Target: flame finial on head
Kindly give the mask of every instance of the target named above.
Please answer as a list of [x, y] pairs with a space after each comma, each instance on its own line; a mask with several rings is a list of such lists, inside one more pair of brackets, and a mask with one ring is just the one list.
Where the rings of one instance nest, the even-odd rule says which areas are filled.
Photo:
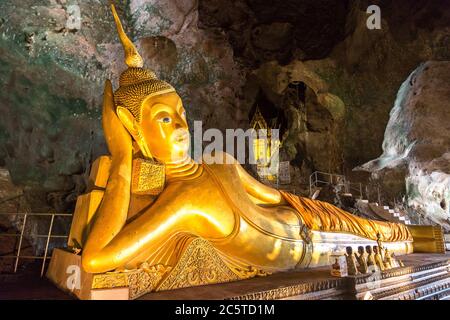
[[134, 45], [124, 32], [122, 25], [113, 4], [111, 2], [111, 8], [117, 28], [119, 37], [124, 49], [125, 57], [125, 62], [128, 67], [120, 76], [119, 81], [119, 87], [114, 94], [114, 98], [116, 106], [122, 106], [129, 110], [135, 118], [139, 121], [141, 120], [141, 112], [142, 102], [147, 98], [176, 91], [169, 83], [158, 78], [154, 72], [148, 69], [143, 68], [143, 60]]
[[111, 8], [117, 29], [119, 37], [124, 49], [125, 58], [125, 62], [129, 68], [143, 68], [143, 61], [132, 41], [129, 39], [124, 30], [115, 8], [114, 4], [111, 3]]

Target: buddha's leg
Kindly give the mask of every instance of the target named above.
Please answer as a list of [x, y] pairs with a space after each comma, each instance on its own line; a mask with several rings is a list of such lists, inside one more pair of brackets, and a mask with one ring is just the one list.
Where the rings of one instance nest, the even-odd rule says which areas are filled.
[[284, 191], [280, 191], [284, 198], [288, 201], [291, 206], [298, 211], [306, 225], [312, 230], [328, 232], [338, 232], [347, 233], [373, 240], [377, 240], [379, 233], [382, 241], [389, 242], [408, 241], [412, 240], [411, 234], [407, 227], [403, 224], [365, 219], [354, 215], [326, 202], [296, 196]]
[[[97, 248], [94, 246], [87, 246], [83, 249], [82, 256], [82, 264], [85, 271], [91, 273], [99, 273], [104, 272], [125, 266], [129, 262], [144, 252], [151, 252], [158, 249], [164, 242], [178, 233], [190, 233], [194, 235], [209, 239], [216, 238], [223, 238], [232, 232], [234, 226], [232, 221], [229, 216], [225, 218], [223, 214], [232, 215], [232, 211], [217, 214], [192, 210], [187, 210], [180, 208], [163, 200], [164, 201], [157, 201], [149, 210], [126, 226], [104, 248]], [[224, 221], [229, 221], [229, 223], [224, 223]]]

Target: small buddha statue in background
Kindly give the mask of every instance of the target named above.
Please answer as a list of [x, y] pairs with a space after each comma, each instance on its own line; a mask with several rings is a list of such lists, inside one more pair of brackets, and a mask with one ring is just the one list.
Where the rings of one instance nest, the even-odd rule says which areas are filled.
[[404, 267], [404, 265], [402, 261], [396, 258], [395, 253], [391, 252], [393, 253], [390, 253], [391, 265], [393, 268], [401, 267]]
[[346, 258], [346, 256], [342, 255], [338, 256], [334, 257], [335, 262], [332, 264], [331, 273], [332, 276], [341, 277], [345, 277], [349, 275], [349, 269], [348, 264]]
[[381, 235], [382, 234], [378, 233], [376, 235], [377, 238], [377, 242], [378, 250], [380, 254], [383, 261], [384, 261], [384, 247], [381, 240]]
[[383, 260], [378, 246], [373, 246], [373, 251], [375, 263], [376, 265], [380, 270], [381, 271], [385, 270], [385, 268]]
[[335, 262], [332, 265], [332, 275], [336, 273], [336, 274], [340, 273], [341, 265], [339, 263], [338, 258], [335, 258]]
[[347, 246], [346, 249], [346, 259], [347, 265], [348, 275], [358, 275], [359, 273], [357, 266], [356, 259], [351, 246]]
[[358, 248], [358, 252], [354, 254], [358, 263], [358, 271], [363, 274], [366, 274], [368, 270], [367, 264], [365, 251], [363, 246], [359, 246]]
[[387, 248], [385, 248], [384, 253], [384, 260], [383, 260], [385, 268], [387, 269], [391, 269], [391, 268], [395, 267], [395, 265], [390, 253]]
[[367, 245], [366, 248], [367, 256], [366, 263], [368, 268], [372, 266], [376, 266], [376, 265], [372, 248], [370, 245]]

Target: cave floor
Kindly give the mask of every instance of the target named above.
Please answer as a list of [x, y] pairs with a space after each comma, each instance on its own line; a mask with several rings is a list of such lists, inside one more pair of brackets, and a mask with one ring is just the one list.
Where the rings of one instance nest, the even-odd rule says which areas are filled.
[[0, 276], [0, 300], [72, 300], [76, 298], [60, 290], [44, 277], [42, 279], [38, 274], [34, 275], [28, 275], [24, 276], [18, 275], [8, 275], [10, 274]]
[[[230, 299], [238, 297], [247, 296], [252, 294], [290, 286], [312, 283], [323, 283], [329, 281], [339, 281], [345, 278], [337, 278], [330, 275], [329, 267], [321, 267], [299, 271], [285, 272], [263, 277], [259, 277], [241, 281], [204, 286], [193, 287], [147, 294], [139, 298], [142, 300], [175, 300]], [[41, 278], [36, 274], [28, 274], [24, 275], [18, 274], [0, 274], [0, 300], [70, 300], [75, 298], [61, 291], [45, 278]], [[404, 262], [405, 267], [414, 266], [425, 265], [446, 260], [450, 260], [450, 251], [445, 254], [414, 254], [398, 257]], [[345, 299], [347, 297], [343, 296], [341, 298]]]

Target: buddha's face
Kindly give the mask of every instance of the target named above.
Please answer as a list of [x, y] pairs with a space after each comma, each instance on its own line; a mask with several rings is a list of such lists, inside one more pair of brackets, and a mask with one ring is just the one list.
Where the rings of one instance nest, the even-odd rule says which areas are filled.
[[189, 150], [190, 140], [189, 132], [184, 108], [181, 99], [176, 92], [169, 93], [157, 96], [144, 100], [141, 110], [140, 130], [146, 144], [152, 156], [156, 158], [160, 161], [166, 163], [176, 162], [186, 158]]

